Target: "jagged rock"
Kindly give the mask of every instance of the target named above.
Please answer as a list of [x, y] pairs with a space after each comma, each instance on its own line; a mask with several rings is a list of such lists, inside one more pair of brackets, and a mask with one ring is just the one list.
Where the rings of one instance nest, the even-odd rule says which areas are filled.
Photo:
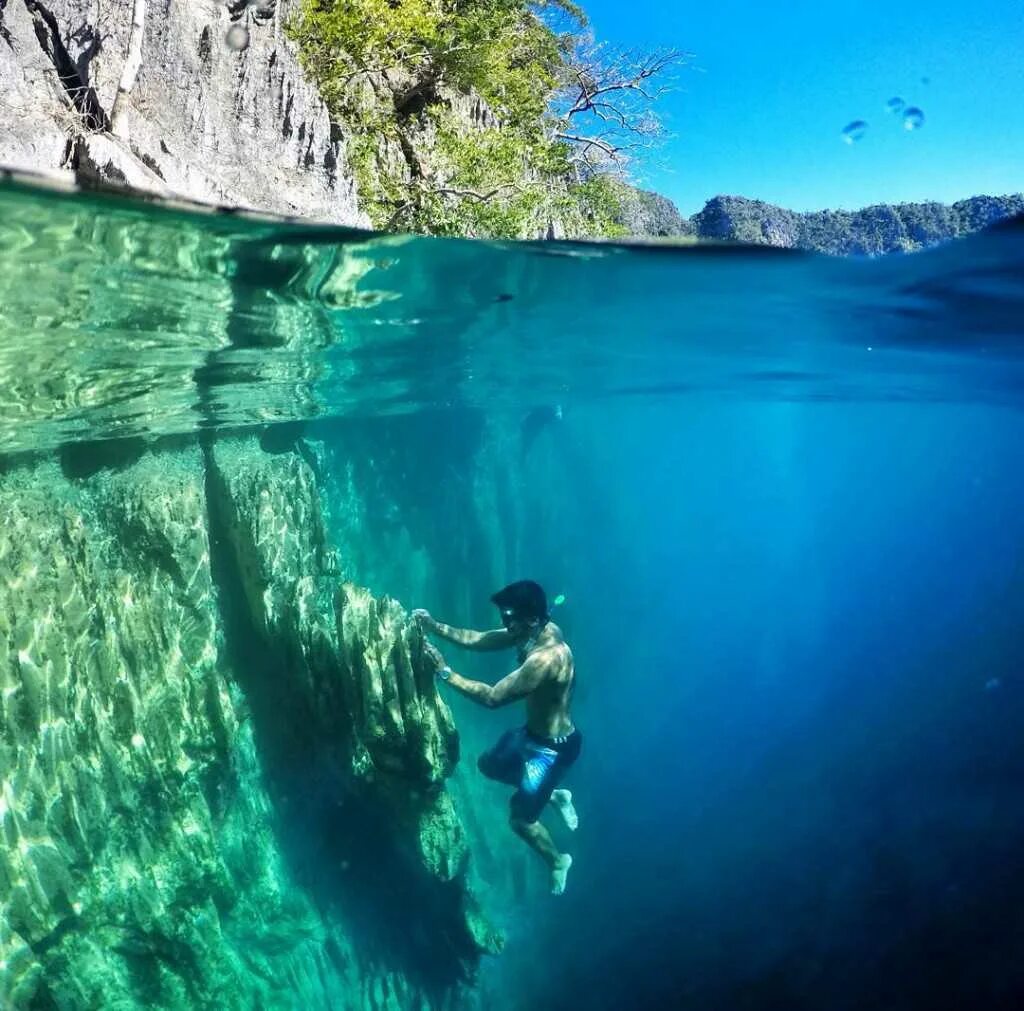
[[[174, 896], [190, 890], [226, 912], [232, 901], [231, 877], [214, 844], [213, 813], [203, 790], [212, 771], [226, 790], [229, 777], [226, 749], [239, 731], [229, 687], [220, 675], [197, 453], [168, 468], [141, 465], [129, 479], [73, 486], [53, 464], [7, 475], [0, 491], [7, 520], [0, 545], [2, 619], [0, 642], [4, 675], [2, 778], [5, 787], [1, 934], [18, 948], [19, 938], [32, 949], [16, 974], [8, 967], [0, 982], [5, 1007], [26, 1007], [42, 987], [60, 1007], [95, 1006], [122, 989], [130, 994], [132, 965], [103, 939], [130, 934], [136, 945], [194, 948], [193, 972], [217, 994], [226, 981], [208, 950], [191, 937], [193, 928]], [[180, 961], [159, 993], [189, 992]], [[122, 528], [139, 540], [109, 536]]]
[[431, 669], [423, 654], [423, 638], [396, 602], [338, 580], [339, 563], [329, 542], [315, 475], [307, 462], [297, 453], [268, 457], [253, 438], [218, 443], [211, 452], [211, 495], [245, 595], [248, 623], [276, 650], [287, 693], [275, 696], [275, 710], [302, 730], [304, 740], [283, 742], [281, 747], [336, 770], [338, 793], [349, 791], [385, 807], [397, 833], [406, 833], [402, 851], [414, 858], [413, 874], [424, 873], [440, 887], [455, 884], [455, 919], [444, 928], [470, 951], [495, 949], [499, 943], [490, 930], [480, 926], [474, 904], [460, 906], [468, 851], [463, 827], [443, 786], [458, 759], [458, 738], [447, 706], [437, 693]]
[[[89, 0], [8, 0], [0, 5], [0, 164], [28, 170], [77, 170], [82, 179], [127, 185], [164, 195], [172, 194], [210, 203], [239, 205], [351, 224], [366, 224], [359, 212], [341, 129], [331, 121], [315, 87], [307, 82], [282, 28], [295, 4], [292, 0], [257, 6], [192, 0], [188, 3], [151, 0], [145, 6], [140, 68], [130, 91], [117, 95], [131, 47], [134, 3], [96, 5]], [[226, 44], [227, 33], [240, 32], [247, 43], [239, 51]]]
[[6, 0], [0, 7], [0, 163], [33, 171], [54, 170], [65, 166], [70, 153], [69, 128], [74, 119], [51, 60], [40, 45], [35, 33], [33, 19], [23, 0]]
[[[50, 461], [7, 470], [0, 478], [0, 728], [0, 1006], [17, 1011], [39, 1008], [340, 1008], [473, 1007], [458, 983], [481, 953], [501, 944], [482, 916], [468, 879], [465, 830], [443, 782], [456, 761], [456, 734], [422, 661], [421, 640], [398, 605], [339, 582], [313, 472], [297, 453], [262, 454], [253, 439], [144, 455], [111, 469]], [[365, 960], [358, 908], [388, 909], [406, 902], [391, 918], [450, 983], [428, 992], [406, 968], [397, 943]]]
[[668, 198], [654, 192], [644, 190], [620, 182], [614, 187], [619, 206], [616, 216], [617, 223], [624, 228], [627, 236], [632, 238], [679, 237], [692, 235], [693, 227], [688, 219], [682, 216], [675, 204]]
[[310, 707], [332, 736], [345, 730], [357, 770], [364, 771], [366, 757], [375, 771], [393, 773], [426, 789], [440, 784], [450, 773], [457, 758], [457, 736], [447, 707], [436, 692], [431, 671], [422, 656], [423, 639], [394, 600], [373, 598], [366, 590], [338, 581], [338, 561], [329, 543], [314, 473], [299, 453], [271, 456], [261, 452], [255, 438], [217, 443], [211, 455], [212, 487], [241, 578], [252, 626], [285, 648], [294, 676], [317, 704]]

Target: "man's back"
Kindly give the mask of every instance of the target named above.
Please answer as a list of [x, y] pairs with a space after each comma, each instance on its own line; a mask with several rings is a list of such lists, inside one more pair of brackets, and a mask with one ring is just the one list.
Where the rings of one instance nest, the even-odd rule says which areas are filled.
[[526, 697], [527, 717], [527, 726], [531, 733], [544, 738], [560, 738], [572, 732], [573, 725], [570, 713], [570, 703], [575, 679], [574, 664], [571, 651], [557, 625], [549, 621], [539, 636], [536, 645], [526, 653], [532, 661], [544, 665], [544, 677], [533, 691]]

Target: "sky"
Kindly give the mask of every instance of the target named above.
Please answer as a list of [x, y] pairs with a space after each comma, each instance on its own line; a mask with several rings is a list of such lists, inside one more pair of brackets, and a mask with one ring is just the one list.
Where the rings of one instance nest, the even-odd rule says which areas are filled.
[[[583, 0], [597, 37], [620, 46], [677, 47], [693, 54], [672, 92], [658, 106], [670, 137], [637, 173], [640, 184], [668, 195], [688, 215], [716, 194], [744, 195], [796, 209], [855, 208], [881, 202], [936, 200], [948, 202], [981, 193], [996, 195], [1024, 190], [1024, 0], [860, 0], [780, 0], [716, 0], [699, 4], [663, 0]], [[895, 95], [924, 110], [924, 126], [910, 133], [885, 105]], [[862, 139], [851, 145], [842, 141], [842, 127], [858, 118], [870, 124]]]

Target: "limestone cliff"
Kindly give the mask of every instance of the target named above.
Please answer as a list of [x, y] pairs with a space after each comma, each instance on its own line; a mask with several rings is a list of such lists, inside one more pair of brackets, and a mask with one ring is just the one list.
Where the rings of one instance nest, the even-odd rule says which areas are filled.
[[0, 505], [7, 520], [0, 535], [0, 831], [0, 1005], [6, 1008], [434, 1008], [475, 1006], [466, 985], [481, 954], [501, 946], [476, 906], [465, 829], [446, 781], [458, 759], [458, 737], [423, 661], [420, 638], [397, 603], [343, 581], [316, 474], [302, 454], [264, 454], [253, 437], [151, 452], [118, 471], [49, 460], [11, 468], [0, 477]]
[[857, 211], [794, 212], [765, 202], [740, 197], [718, 196], [707, 202], [703, 210], [688, 220], [691, 230], [697, 237], [807, 250], [835, 255], [876, 255], [917, 250], [972, 233], [1013, 215], [1024, 214], [1024, 196], [1018, 194], [1000, 197], [976, 196], [947, 205], [936, 202], [870, 206]]
[[624, 184], [620, 184], [615, 188], [618, 199], [617, 222], [624, 230], [627, 236], [635, 238], [680, 238], [694, 235], [694, 227], [690, 219], [684, 217], [673, 202], [663, 195]]
[[304, 76], [282, 27], [293, 5], [291, 0], [221, 3], [210, 0], [137, 0], [117, 3], [100, 0], [3, 0], [0, 4], [0, 165], [31, 170], [64, 170], [81, 178], [129, 185], [145, 192], [362, 225], [341, 127], [332, 123], [317, 91]]

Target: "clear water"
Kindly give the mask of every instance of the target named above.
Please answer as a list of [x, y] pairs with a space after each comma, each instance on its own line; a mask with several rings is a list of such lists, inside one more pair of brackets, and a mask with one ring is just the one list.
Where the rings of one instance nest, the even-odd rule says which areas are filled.
[[766, 248], [479, 243], [376, 236], [343, 229], [189, 213], [114, 198], [34, 191], [10, 182], [0, 192], [0, 251], [4, 338], [0, 356], [0, 450], [48, 449], [67, 439], [164, 435], [299, 419], [387, 414], [464, 407], [517, 414], [525, 405], [704, 396], [755, 401], [877, 401], [1018, 403], [1024, 376], [1020, 322], [1024, 298], [1024, 240], [1015, 226], [921, 255], [872, 261], [831, 259]]
[[[1019, 796], [1024, 769], [1024, 470], [1024, 232], [1017, 223], [929, 253], [871, 261], [834, 260], [763, 249], [491, 244], [377, 237], [341, 230], [180, 212], [104, 198], [34, 192], [13, 184], [0, 191], [2, 321], [0, 443], [8, 453], [48, 450], [70, 442], [172, 435], [313, 419], [311, 430], [347, 449], [368, 480], [389, 484], [401, 511], [374, 522], [407, 524], [442, 571], [481, 570], [474, 599], [408, 600], [401, 573], [366, 572], [372, 587], [458, 624], [488, 622], [488, 580], [533, 576], [567, 597], [559, 614], [581, 671], [575, 715], [587, 739], [572, 782], [581, 816], [570, 888], [558, 903], [531, 898], [495, 912], [511, 934], [505, 955], [485, 963], [481, 985], [511, 1008], [883, 1009], [1018, 1008], [1024, 991], [1024, 819]], [[470, 757], [516, 718], [451, 701]], [[451, 472], [451, 460], [486, 427], [498, 436], [479, 445], [480, 481], [497, 480], [492, 516], [470, 498], [476, 476]], [[497, 659], [469, 668], [492, 679], [505, 672]]]

